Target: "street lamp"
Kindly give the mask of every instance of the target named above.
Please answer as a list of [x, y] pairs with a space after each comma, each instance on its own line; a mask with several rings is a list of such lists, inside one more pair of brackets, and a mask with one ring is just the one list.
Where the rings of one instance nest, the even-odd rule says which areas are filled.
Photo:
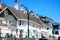
[[27, 7], [25, 7], [26, 12], [27, 10], [28, 18], [28, 36], [27, 36], [29, 39], [29, 11]]

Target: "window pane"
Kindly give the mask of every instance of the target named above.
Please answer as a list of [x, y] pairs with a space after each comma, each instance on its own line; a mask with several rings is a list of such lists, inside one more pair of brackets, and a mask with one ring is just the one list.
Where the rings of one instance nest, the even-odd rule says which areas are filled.
[[59, 34], [58, 30], [54, 30], [53, 29], [52, 34], [57, 34], [58, 35]]
[[8, 10], [5, 10], [4, 13], [5, 16], [9, 15], [8, 14]]
[[59, 25], [53, 25], [53, 29], [59, 29]]
[[16, 35], [18, 33], [18, 29], [16, 29]]
[[20, 38], [23, 38], [23, 34], [24, 30], [22, 28], [20, 31]]
[[25, 25], [26, 27], [27, 22], [22, 20], [20, 20], [19, 23], [19, 25], [24, 27]]
[[21, 25], [21, 19], [19, 22], [19, 25]]
[[54, 33], [58, 35], [60, 33], [58, 31], [54, 31], [56, 32]]
[[21, 25], [24, 25], [24, 21], [21, 21]]
[[37, 30], [33, 30], [33, 34], [37, 37], [38, 37], [38, 31]]

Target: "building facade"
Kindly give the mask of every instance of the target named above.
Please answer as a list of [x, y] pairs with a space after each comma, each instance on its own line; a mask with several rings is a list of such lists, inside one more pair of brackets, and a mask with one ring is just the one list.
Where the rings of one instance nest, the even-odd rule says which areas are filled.
[[[37, 16], [34, 16], [34, 12], [32, 11], [29, 12], [30, 15], [29, 15], [29, 25], [28, 25], [28, 14], [27, 14], [28, 13], [26, 9], [26, 12], [25, 12], [25, 9], [23, 8], [24, 7], [24, 5], [21, 6], [22, 8], [21, 10], [18, 10], [16, 8], [14, 8], [3, 3], [0, 3], [0, 6], [2, 6], [2, 7], [0, 7], [0, 32], [2, 37], [6, 37], [6, 34], [9, 34], [10, 35], [10, 34], [13, 34], [13, 36], [16, 36], [17, 38], [27, 38], [28, 37], [28, 26], [29, 26], [29, 38], [33, 38], [34, 37], [34, 38], [41, 38], [42, 35], [46, 37], [53, 36], [52, 31], [53, 30], [52, 24], [54, 24], [54, 21], [49, 18], [46, 17], [40, 16], [37, 15]], [[56, 36], [60, 36], [60, 32], [59, 35]], [[17, 3], [17, 2], [16, 3]], [[23, 9], [23, 10], [22, 10]], [[60, 30], [59, 30], [60, 31]]]

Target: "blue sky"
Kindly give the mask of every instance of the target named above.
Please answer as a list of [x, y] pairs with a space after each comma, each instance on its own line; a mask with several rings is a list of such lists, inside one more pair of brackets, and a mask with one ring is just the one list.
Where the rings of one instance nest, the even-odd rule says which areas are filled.
[[[60, 22], [60, 0], [18, 0], [19, 8], [20, 10], [20, 5], [23, 4], [29, 8], [31, 11], [31, 9], [34, 10], [34, 14], [36, 15], [38, 13], [40, 15], [46, 16], [52, 18], [54, 21], [59, 22]], [[8, 5], [14, 6], [14, 0], [1, 0], [2, 2]]]

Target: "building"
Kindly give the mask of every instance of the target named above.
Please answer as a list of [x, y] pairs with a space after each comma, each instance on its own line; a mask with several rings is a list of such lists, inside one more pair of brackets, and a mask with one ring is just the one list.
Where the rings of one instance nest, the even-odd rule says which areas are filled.
[[59, 36], [60, 38], [60, 24], [56, 22], [50, 18], [46, 17], [41, 17], [42, 22], [43, 22], [48, 25], [48, 30], [51, 30], [49, 31], [50, 33], [49, 32], [50, 36], [54, 36], [57, 40]]
[[[17, 4], [18, 2], [17, 0], [15, 1], [15, 6], [14, 7], [12, 7], [3, 3], [0, 3], [0, 32], [2, 37], [5, 37], [7, 33], [10, 35], [10, 34], [12, 34], [18, 38], [20, 37], [20, 38], [27, 38], [28, 35], [28, 14], [27, 14], [28, 13], [27, 10], [25, 12], [24, 5], [21, 5], [21, 10], [18, 10], [18, 4]], [[35, 37], [35, 38], [41, 38], [41, 35], [44, 35], [44, 36], [49, 37], [49, 35], [53, 35], [52, 32], [53, 29], [52, 29], [52, 25], [55, 22], [49, 18], [51, 18], [43, 17], [43, 16], [39, 16], [38, 14], [37, 16], [34, 16], [34, 12], [32, 10], [29, 12], [30, 15], [29, 15], [29, 38], [32, 38]], [[17, 6], [16, 6], [17, 5]], [[50, 26], [50, 27], [49, 27]]]

